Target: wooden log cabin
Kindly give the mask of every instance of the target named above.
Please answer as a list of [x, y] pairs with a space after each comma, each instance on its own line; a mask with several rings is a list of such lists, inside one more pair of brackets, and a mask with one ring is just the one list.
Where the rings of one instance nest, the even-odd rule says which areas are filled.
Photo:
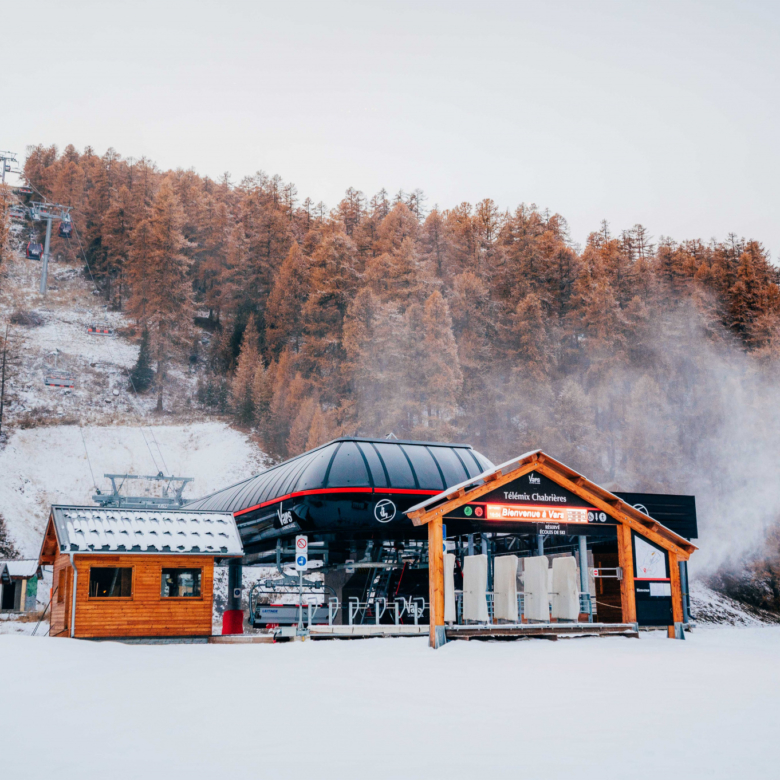
[[212, 635], [214, 561], [241, 558], [243, 550], [234, 518], [230, 513], [177, 510], [110, 508], [54, 505], [51, 510], [39, 560], [40, 564], [53, 566], [50, 636], [86, 638], [163, 637], [194, 637]]

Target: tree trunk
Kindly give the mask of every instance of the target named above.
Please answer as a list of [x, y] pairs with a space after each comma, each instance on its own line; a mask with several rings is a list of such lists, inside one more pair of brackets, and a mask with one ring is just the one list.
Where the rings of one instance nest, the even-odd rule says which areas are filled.
[[157, 382], [158, 390], [156, 410], [159, 413], [163, 412], [163, 391], [165, 374], [164, 371], [164, 362], [162, 358], [158, 359], [157, 378]]

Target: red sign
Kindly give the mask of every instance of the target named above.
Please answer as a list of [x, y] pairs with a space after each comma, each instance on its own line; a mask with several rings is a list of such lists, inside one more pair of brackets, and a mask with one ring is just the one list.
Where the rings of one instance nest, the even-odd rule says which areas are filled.
[[588, 520], [588, 511], [584, 508], [568, 508], [537, 506], [505, 505], [487, 504], [487, 520], [496, 520], [531, 522], [578, 523], [587, 524]]

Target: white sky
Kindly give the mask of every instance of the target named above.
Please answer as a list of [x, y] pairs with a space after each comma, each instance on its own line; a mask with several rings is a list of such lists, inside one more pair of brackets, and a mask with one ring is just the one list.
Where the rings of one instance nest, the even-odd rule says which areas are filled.
[[533, 202], [564, 214], [580, 243], [606, 217], [616, 232], [641, 221], [656, 236], [723, 238], [730, 232], [759, 239], [777, 255], [780, 250], [780, 165], [777, 149], [780, 125], [780, 2], [615, 1], [611, 2], [424, 2], [193, 2], [76, 2], [39, 0], [4, 5], [0, 51], [0, 148], [22, 152], [29, 143], [91, 145], [100, 155], [111, 145], [125, 157], [149, 156], [162, 167], [189, 167], [215, 177], [228, 170], [235, 181], [259, 169], [296, 183], [299, 195], [334, 206], [349, 185], [371, 195], [384, 186], [391, 192], [423, 188], [431, 205], [450, 206], [491, 196], [502, 208]]

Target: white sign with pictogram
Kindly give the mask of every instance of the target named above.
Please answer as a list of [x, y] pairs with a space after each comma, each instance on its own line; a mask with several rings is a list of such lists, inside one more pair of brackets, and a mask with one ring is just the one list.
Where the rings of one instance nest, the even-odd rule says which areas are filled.
[[308, 566], [308, 537], [304, 535], [295, 536], [295, 560], [296, 570], [301, 571], [305, 571]]

